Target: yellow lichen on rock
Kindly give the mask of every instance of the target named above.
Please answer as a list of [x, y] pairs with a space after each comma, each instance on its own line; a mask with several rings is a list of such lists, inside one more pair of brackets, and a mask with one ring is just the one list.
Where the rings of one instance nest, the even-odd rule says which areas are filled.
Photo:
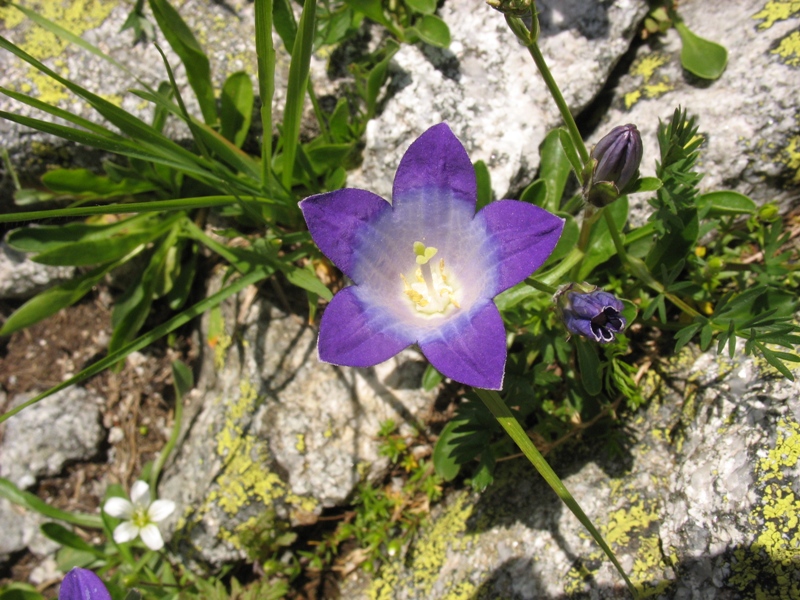
[[776, 22], [788, 19], [799, 14], [800, 14], [800, 0], [769, 0], [764, 6], [762, 10], [751, 17], [756, 20], [764, 20], [758, 26], [758, 30], [766, 30], [773, 26]]

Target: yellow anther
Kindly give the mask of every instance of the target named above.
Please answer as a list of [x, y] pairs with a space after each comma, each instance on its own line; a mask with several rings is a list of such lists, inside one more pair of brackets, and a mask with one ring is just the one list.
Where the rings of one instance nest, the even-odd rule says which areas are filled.
[[447, 276], [444, 269], [445, 269], [445, 263], [443, 258], [441, 258], [439, 262], [439, 268], [440, 276], [442, 280], [442, 282], [446, 285], [448, 284], [447, 277]]
[[422, 272], [421, 268], [417, 268], [415, 272], [415, 278], [417, 282], [424, 284], [425, 282]]

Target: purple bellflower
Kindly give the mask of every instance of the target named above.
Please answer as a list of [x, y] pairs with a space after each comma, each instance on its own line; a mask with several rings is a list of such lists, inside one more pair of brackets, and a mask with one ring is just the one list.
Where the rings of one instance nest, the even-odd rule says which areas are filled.
[[401, 160], [394, 180], [392, 204], [371, 192], [357, 189], [343, 189], [310, 197], [299, 203], [313, 239], [325, 255], [354, 283], [337, 293], [325, 311], [320, 324], [318, 350], [321, 361], [343, 366], [370, 367], [390, 358], [415, 342], [432, 365], [447, 377], [474, 387], [501, 389], [507, 353], [504, 324], [492, 298], [523, 280], [544, 263], [555, 247], [563, 228], [563, 220], [536, 206], [510, 199], [492, 202], [476, 214], [477, 187], [474, 170], [464, 148], [444, 122], [427, 130], [411, 145]]
[[102, 581], [96, 574], [89, 570], [77, 567], [70, 570], [64, 578], [61, 584], [58, 597], [59, 600], [111, 600], [111, 596]]
[[600, 343], [608, 343], [614, 341], [616, 333], [621, 333], [625, 328], [627, 321], [620, 315], [624, 308], [623, 303], [613, 295], [600, 289], [591, 286], [571, 284], [556, 296], [565, 326], [571, 333], [583, 336]]

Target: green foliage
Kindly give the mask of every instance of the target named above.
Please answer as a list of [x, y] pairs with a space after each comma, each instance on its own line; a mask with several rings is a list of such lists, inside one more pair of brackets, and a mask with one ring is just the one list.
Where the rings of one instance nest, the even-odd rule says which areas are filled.
[[360, 564], [361, 568], [369, 572], [375, 571], [382, 562], [402, 552], [421, 525], [425, 523], [430, 504], [440, 498], [442, 480], [434, 471], [432, 464], [415, 457], [409, 438], [400, 434], [395, 423], [390, 420], [381, 424], [379, 453], [389, 459], [393, 475], [400, 475], [405, 479], [401, 485], [393, 476], [391, 482], [385, 485], [377, 485], [366, 481], [359, 484], [356, 490], [352, 511], [347, 513], [336, 529], [315, 545], [315, 551], [300, 553], [315, 571], [330, 567], [336, 559], [340, 546], [346, 542], [355, 542], [358, 546], [349, 559]]

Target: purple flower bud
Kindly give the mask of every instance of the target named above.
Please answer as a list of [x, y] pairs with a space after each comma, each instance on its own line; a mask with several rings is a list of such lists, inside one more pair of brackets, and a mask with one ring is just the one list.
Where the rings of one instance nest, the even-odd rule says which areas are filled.
[[91, 571], [86, 569], [76, 567], [69, 571], [63, 580], [59, 592], [58, 600], [111, 600], [110, 595], [102, 581], [98, 576]]
[[[624, 307], [623, 303], [611, 294], [602, 290], [595, 288], [591, 291], [585, 291], [587, 287], [572, 284], [557, 294], [557, 299], [565, 326], [571, 333], [589, 338], [601, 343], [608, 343], [613, 341], [616, 334], [622, 332], [627, 323], [621, 313]], [[571, 291], [575, 289], [580, 291]]]
[[591, 157], [595, 162], [591, 178], [587, 186], [587, 199], [590, 203], [600, 206], [605, 206], [621, 195], [629, 184], [636, 180], [643, 153], [641, 137], [635, 125], [629, 124], [613, 128], [607, 135], [600, 140], [591, 153]]

